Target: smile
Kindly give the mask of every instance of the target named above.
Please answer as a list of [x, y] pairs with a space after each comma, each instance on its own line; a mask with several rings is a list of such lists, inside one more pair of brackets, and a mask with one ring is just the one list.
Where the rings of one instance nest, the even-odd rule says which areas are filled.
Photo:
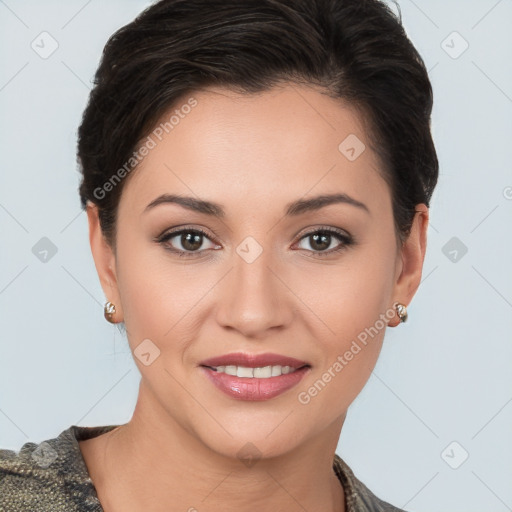
[[210, 367], [218, 372], [243, 378], [257, 378], [264, 379], [294, 372], [298, 369], [290, 366], [283, 366], [279, 365], [259, 367], [254, 368], [241, 366], [229, 365], [225, 366]]

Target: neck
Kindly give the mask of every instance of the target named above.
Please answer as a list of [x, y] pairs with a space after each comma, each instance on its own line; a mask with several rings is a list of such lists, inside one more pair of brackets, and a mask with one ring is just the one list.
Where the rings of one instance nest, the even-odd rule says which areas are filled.
[[288, 510], [314, 510], [320, 512], [345, 512], [343, 488], [333, 469], [333, 458], [345, 416], [339, 418], [325, 430], [289, 452], [269, 458], [252, 458], [245, 459], [229, 457], [212, 450], [160, 408], [141, 384], [138, 402], [130, 422], [115, 429], [103, 436], [102, 447], [98, 447], [98, 469], [93, 480], [105, 510], [129, 512], [143, 510], [154, 512], [176, 510], [195, 512], [210, 511], [236, 512]]

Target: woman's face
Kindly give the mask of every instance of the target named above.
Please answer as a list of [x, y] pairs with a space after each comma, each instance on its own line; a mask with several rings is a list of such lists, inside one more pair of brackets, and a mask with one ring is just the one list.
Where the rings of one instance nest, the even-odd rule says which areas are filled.
[[[154, 420], [183, 430], [217, 453], [234, 456], [250, 441], [263, 456], [283, 454], [309, 441], [336, 443], [347, 408], [365, 385], [379, 356], [387, 323], [398, 324], [393, 302], [409, 303], [420, 281], [426, 221], [410, 236], [409, 245], [398, 249], [394, 229], [390, 190], [380, 175], [378, 161], [355, 110], [308, 87], [290, 85], [255, 95], [239, 95], [224, 89], [208, 89], [186, 97], [162, 120], [163, 124], [175, 113], [172, 123], [156, 129], [146, 141], [147, 153], [124, 187], [118, 211], [116, 255], [90, 238], [106, 297], [117, 305], [116, 321], [125, 321], [129, 343], [143, 379], [139, 399], [150, 406]], [[271, 354], [292, 357], [308, 365], [298, 381], [287, 375], [264, 378], [227, 376], [201, 366], [206, 359], [241, 352], [248, 355]], [[185, 203], [157, 200], [165, 195], [180, 197]], [[347, 200], [317, 201], [313, 199], [335, 195]], [[227, 392], [215, 384], [215, 375], [227, 385]], [[98, 222], [93, 210], [89, 211], [91, 226]], [[172, 230], [185, 232], [167, 236]]]

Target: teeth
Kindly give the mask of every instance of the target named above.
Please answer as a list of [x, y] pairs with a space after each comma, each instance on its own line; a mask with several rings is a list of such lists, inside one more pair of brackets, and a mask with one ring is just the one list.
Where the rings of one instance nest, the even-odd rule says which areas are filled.
[[240, 366], [229, 365], [227, 366], [219, 366], [213, 368], [218, 372], [234, 376], [245, 378], [267, 378], [277, 376], [294, 372], [297, 369], [289, 366], [279, 366], [281, 365], [252, 368]]

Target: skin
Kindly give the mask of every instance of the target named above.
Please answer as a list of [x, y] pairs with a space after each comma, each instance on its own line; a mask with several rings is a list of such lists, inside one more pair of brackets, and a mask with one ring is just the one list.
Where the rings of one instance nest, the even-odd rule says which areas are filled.
[[[105, 297], [116, 305], [115, 322], [124, 321], [131, 350], [149, 338], [161, 353], [148, 367], [134, 358], [142, 376], [134, 416], [125, 426], [79, 444], [105, 511], [220, 511], [345, 511], [343, 489], [331, 466], [348, 407], [364, 387], [376, 363], [386, 329], [382, 328], [307, 405], [299, 402], [298, 393], [311, 387], [360, 334], [398, 301], [408, 306], [420, 283], [426, 247], [428, 207], [418, 204], [411, 233], [403, 246], [398, 245], [394, 229], [390, 190], [379, 173], [380, 163], [371, 146], [358, 113], [348, 104], [330, 98], [311, 86], [286, 84], [257, 95], [242, 95], [215, 87], [195, 93], [198, 104], [144, 159], [125, 185], [119, 205], [115, 252], [102, 236], [95, 205], [87, 208], [91, 248]], [[240, 401], [223, 394], [205, 378], [198, 366], [203, 359], [237, 351], [252, 353], [274, 352], [307, 361], [312, 369], [297, 386], [268, 401]], [[179, 258], [153, 239], [168, 229], [180, 226], [204, 229], [209, 235], [190, 258]], [[285, 207], [292, 201], [335, 192], [345, 193], [367, 205], [370, 213], [348, 204], [335, 204], [294, 217], [284, 217]], [[162, 204], [144, 213], [145, 206], [162, 193], [178, 194], [221, 203], [227, 215], [221, 219], [191, 211], [176, 204]], [[339, 228], [354, 237], [355, 243], [325, 257], [310, 235], [325, 227]], [[367, 147], [358, 158], [351, 162], [337, 148], [349, 134], [355, 134]], [[261, 245], [262, 254], [249, 265], [235, 250], [248, 235]], [[262, 455], [252, 467], [243, 464], [236, 453], [250, 441]], [[182, 236], [166, 241], [168, 247], [184, 250]], [[325, 252], [343, 245], [334, 235], [325, 245]], [[387, 326], [397, 326], [399, 318], [386, 318]]]

